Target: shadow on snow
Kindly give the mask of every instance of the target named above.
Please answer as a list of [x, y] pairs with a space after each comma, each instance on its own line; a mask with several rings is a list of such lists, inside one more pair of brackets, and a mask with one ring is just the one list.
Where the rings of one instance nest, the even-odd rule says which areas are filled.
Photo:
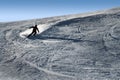
[[86, 40], [82, 40], [82, 38], [75, 38], [77, 39], [73, 38], [61, 37], [57, 37], [51, 36], [53, 37], [49, 36], [45, 36], [35, 35], [37, 36], [32, 36], [27, 39], [36, 40], [36, 39], [43, 40], [49, 40], [47, 39], [60, 40], [68, 41], [77, 42], [86, 42], [99, 43], [96, 41]]

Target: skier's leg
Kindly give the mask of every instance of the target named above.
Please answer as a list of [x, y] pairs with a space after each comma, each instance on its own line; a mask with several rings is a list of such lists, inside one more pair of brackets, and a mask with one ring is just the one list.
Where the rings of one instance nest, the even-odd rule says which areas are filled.
[[27, 36], [29, 37], [35, 32], [32, 32], [32, 33]]
[[35, 37], [36, 33], [35, 31], [33, 35], [34, 35]]

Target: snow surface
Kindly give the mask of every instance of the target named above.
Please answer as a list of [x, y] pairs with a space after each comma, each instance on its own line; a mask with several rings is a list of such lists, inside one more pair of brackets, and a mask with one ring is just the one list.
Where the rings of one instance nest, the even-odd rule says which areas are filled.
[[[38, 19], [15, 22], [4, 23], [0, 23], [0, 80], [119, 80], [120, 78], [120, 8], [114, 8], [114, 9], [99, 11], [91, 13], [80, 14], [72, 15], [60, 16], [41, 19]], [[36, 36], [32, 36], [28, 38], [24, 37], [31, 33], [32, 29], [28, 28], [33, 25], [34, 22], [37, 22], [40, 31]]]
[[[42, 24], [37, 26], [39, 30], [39, 31], [38, 35], [39, 34], [43, 32], [49, 28], [50, 28], [50, 25], [52, 24]], [[27, 38], [25, 37], [32, 33], [32, 29], [28, 29], [20, 33], [20, 37], [25, 38]]]

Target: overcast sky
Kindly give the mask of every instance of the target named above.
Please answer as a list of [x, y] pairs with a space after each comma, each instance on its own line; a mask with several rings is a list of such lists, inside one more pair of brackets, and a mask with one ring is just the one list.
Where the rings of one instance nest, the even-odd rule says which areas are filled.
[[92, 12], [92, 11], [108, 9], [118, 7], [120, 7], [120, 0], [0, 0], [0, 22], [12, 21], [21, 20], [32, 19], [37, 18], [41, 18], [55, 16], [61, 15], [74, 14], [88, 12]]

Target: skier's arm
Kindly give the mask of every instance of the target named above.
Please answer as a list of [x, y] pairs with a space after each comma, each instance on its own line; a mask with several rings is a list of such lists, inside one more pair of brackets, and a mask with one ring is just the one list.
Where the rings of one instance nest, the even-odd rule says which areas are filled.
[[37, 28], [38, 33], [39, 31], [39, 29]]
[[32, 27], [29, 27], [29, 29], [34, 28], [34, 26], [30, 26]]

